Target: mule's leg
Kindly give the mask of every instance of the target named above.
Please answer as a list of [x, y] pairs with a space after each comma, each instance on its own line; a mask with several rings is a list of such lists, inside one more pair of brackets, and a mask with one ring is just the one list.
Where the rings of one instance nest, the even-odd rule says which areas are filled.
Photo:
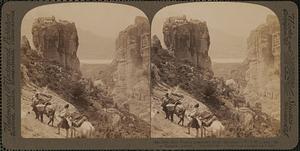
[[[52, 122], [53, 118], [51, 114], [49, 117], [48, 115], [49, 120], [47, 124], [50, 125], [51, 121], [52, 123], [53, 121]], [[53, 124], [52, 125], [53, 127]]]
[[[196, 128], [196, 139], [199, 135], [199, 128]], [[201, 135], [201, 137], [202, 137], [202, 136]]]
[[188, 126], [188, 130], [187, 134], [190, 134], [190, 126]]
[[66, 129], [66, 138], [70, 137], [69, 136], [69, 129]]
[[39, 119], [39, 114], [36, 112], [35, 111], [36, 119], [40, 120]]
[[190, 129], [191, 129], [190, 123], [187, 124], [188, 129], [187, 134], [190, 134], [191, 133]]
[[32, 110], [35, 114], [35, 119], [38, 119], [39, 117], [39, 115], [37, 109], [33, 104], [32, 106]]
[[163, 107], [163, 111], [165, 112], [165, 119], [168, 119], [168, 115], [167, 111], [165, 107]]
[[89, 133], [89, 138], [92, 138], [92, 128], [90, 128]]
[[186, 111], [184, 110], [182, 113], [182, 126], [184, 126], [184, 122], [185, 114]]
[[70, 138], [73, 138], [74, 132], [73, 128], [70, 128]]
[[189, 123], [187, 125], [188, 130], [187, 134], [190, 134], [190, 130], [191, 122], [190, 120]]
[[42, 121], [42, 117], [40, 112], [38, 112], [38, 120]]
[[179, 125], [181, 121], [181, 117], [177, 124]]
[[52, 118], [52, 121], [51, 124], [53, 128], [54, 119], [54, 115]]
[[179, 120], [177, 124], [180, 125], [180, 123], [182, 120], [181, 115], [178, 113], [176, 114], [179, 119]]
[[74, 133], [74, 128], [72, 127], [70, 127], [70, 138], [75, 138]]
[[205, 133], [204, 130], [203, 126], [200, 127], [201, 133], [201, 138], [203, 138], [205, 134], [203, 133]]
[[35, 119], [39, 119], [39, 114], [37, 110], [38, 109], [33, 109], [34, 112], [36, 117]]
[[77, 131], [74, 127], [73, 129], [73, 134], [74, 138], [76, 138], [78, 137], [77, 134], [78, 136]]
[[43, 113], [40, 113], [41, 121], [43, 124]]
[[172, 112], [170, 116], [171, 116], [171, 122], [173, 122], [174, 113]]
[[52, 112], [51, 120], [52, 118], [52, 123], [51, 124], [53, 128], [53, 126], [55, 115], [55, 111]]
[[61, 122], [60, 121], [57, 125], [58, 130], [57, 134], [61, 134], [60, 133]]
[[181, 122], [181, 126], [183, 126], [184, 122], [184, 114], [181, 114], [177, 117], [180, 119], [178, 123], [180, 126], [180, 122]]
[[169, 112], [167, 111], [165, 111], [166, 117], [166, 119], [169, 119]]

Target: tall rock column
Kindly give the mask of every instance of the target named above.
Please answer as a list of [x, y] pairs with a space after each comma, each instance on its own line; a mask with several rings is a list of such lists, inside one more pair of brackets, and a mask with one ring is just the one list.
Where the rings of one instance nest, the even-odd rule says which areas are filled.
[[206, 22], [202, 22], [198, 20], [192, 20], [188, 21], [184, 15], [179, 17], [171, 17], [166, 20], [163, 27], [164, 42], [165, 42], [167, 48], [173, 52], [175, 57], [180, 60], [187, 60], [191, 62], [196, 66], [202, 69], [212, 72], [212, 68], [211, 61], [210, 57], [208, 56], [208, 52], [210, 44], [210, 39], [208, 29]]
[[248, 53], [247, 57], [245, 61], [248, 65], [248, 69], [246, 72], [246, 78], [247, 84], [245, 90], [246, 98], [250, 104], [261, 103], [264, 111], [272, 115], [279, 120], [280, 116], [279, 114], [280, 112], [280, 28], [278, 20], [276, 16], [270, 15], [266, 18], [266, 23], [259, 26], [254, 30], [250, 34], [247, 41], [248, 45]]
[[134, 24], [129, 26], [124, 30], [120, 32], [118, 37], [116, 41], [116, 49], [115, 56], [113, 60], [113, 65], [116, 69], [113, 75], [114, 83], [113, 96], [115, 101], [119, 104], [129, 104], [130, 111], [148, 122], [150, 119], [150, 108], [149, 101], [150, 103], [149, 68], [150, 39], [150, 26], [147, 18], [142, 17], [138, 16], [135, 20]]
[[67, 21], [62, 20], [56, 21], [55, 17], [41, 17], [37, 18], [33, 24], [32, 31], [33, 39], [33, 43], [35, 47], [42, 55], [46, 59], [50, 61], [54, 61], [65, 68], [74, 72], [80, 72], [79, 67], [79, 60], [77, 57], [77, 49], [79, 44], [78, 41], [77, 29], [76, 28], [75, 23], [71, 23]]

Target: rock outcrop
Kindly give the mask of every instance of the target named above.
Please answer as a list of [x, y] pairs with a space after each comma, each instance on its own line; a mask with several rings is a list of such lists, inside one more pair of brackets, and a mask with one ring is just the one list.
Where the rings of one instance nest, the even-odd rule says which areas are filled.
[[246, 78], [247, 84], [245, 90], [246, 98], [250, 104], [261, 103], [262, 105], [262, 110], [267, 113], [272, 114], [276, 119], [280, 119], [280, 27], [279, 22], [277, 17], [272, 15], [268, 15], [266, 19], [266, 23], [259, 26], [254, 30], [250, 34], [247, 41], [248, 45], [248, 54], [246, 60], [248, 70], [246, 72]]
[[115, 101], [122, 105], [129, 104], [129, 110], [133, 113], [147, 121], [151, 120], [150, 119], [150, 104], [149, 106], [150, 97], [149, 90], [150, 92], [149, 83], [149, 70], [150, 36], [150, 26], [149, 22], [146, 18], [137, 16], [135, 19], [135, 23], [129, 26], [124, 30], [120, 32], [118, 37], [116, 41], [116, 50], [114, 59], [111, 68], [115, 68], [115, 71], [113, 71], [113, 79], [114, 83], [113, 94]]
[[43, 57], [49, 60], [57, 63], [68, 70], [76, 72], [80, 72], [79, 69], [79, 60], [77, 57], [78, 39], [77, 30], [75, 24], [67, 21], [63, 20], [56, 21], [55, 17], [41, 17], [37, 18], [33, 24], [32, 31], [33, 39], [33, 43], [36, 49], [41, 53]]
[[180, 17], [171, 17], [166, 20], [163, 27], [164, 42], [165, 42], [167, 48], [172, 52], [173, 52], [175, 57], [182, 60], [187, 60], [191, 62], [198, 67], [212, 72], [211, 61], [209, 55], [208, 57], [208, 52], [210, 44], [210, 39], [208, 29], [206, 22], [202, 22], [198, 20], [192, 20], [188, 21], [184, 15]]

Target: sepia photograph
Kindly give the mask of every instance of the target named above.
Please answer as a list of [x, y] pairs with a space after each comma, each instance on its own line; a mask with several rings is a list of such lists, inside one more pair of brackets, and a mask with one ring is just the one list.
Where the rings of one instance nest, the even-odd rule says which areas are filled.
[[194, 3], [178, 4], [165, 7], [156, 13], [151, 24], [151, 61], [150, 65], [151, 71], [151, 138], [205, 138], [209, 137], [226, 138], [244, 138], [257, 137], [264, 138], [280, 136], [280, 25], [277, 16], [269, 8], [254, 4], [233, 2], [214, 2], [210, 3]]
[[149, 68], [150, 56], [150, 24], [144, 13], [135, 7], [120, 4], [102, 3], [63, 3], [59, 4], [51, 4], [37, 7], [27, 12], [22, 20], [21, 33], [21, 134], [22, 138], [150, 138], [150, 72]]

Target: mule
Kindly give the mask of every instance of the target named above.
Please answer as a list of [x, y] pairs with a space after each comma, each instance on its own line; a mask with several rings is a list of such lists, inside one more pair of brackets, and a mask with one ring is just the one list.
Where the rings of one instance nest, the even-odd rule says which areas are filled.
[[75, 122], [72, 122], [71, 131], [71, 139], [73, 136], [73, 138], [77, 137], [78, 138], [93, 138], [95, 134], [95, 129], [93, 125], [88, 121], [83, 121], [81, 125], [80, 123], [80, 126], [75, 126], [77, 125], [73, 123]]
[[165, 108], [163, 109], [166, 115], [166, 118], [172, 121], [173, 123], [174, 119], [174, 113], [179, 119], [179, 120], [177, 124], [180, 124], [180, 122], [183, 127], [184, 123], [184, 118], [186, 110], [186, 108], [179, 102], [174, 103], [176, 104], [167, 104]]

